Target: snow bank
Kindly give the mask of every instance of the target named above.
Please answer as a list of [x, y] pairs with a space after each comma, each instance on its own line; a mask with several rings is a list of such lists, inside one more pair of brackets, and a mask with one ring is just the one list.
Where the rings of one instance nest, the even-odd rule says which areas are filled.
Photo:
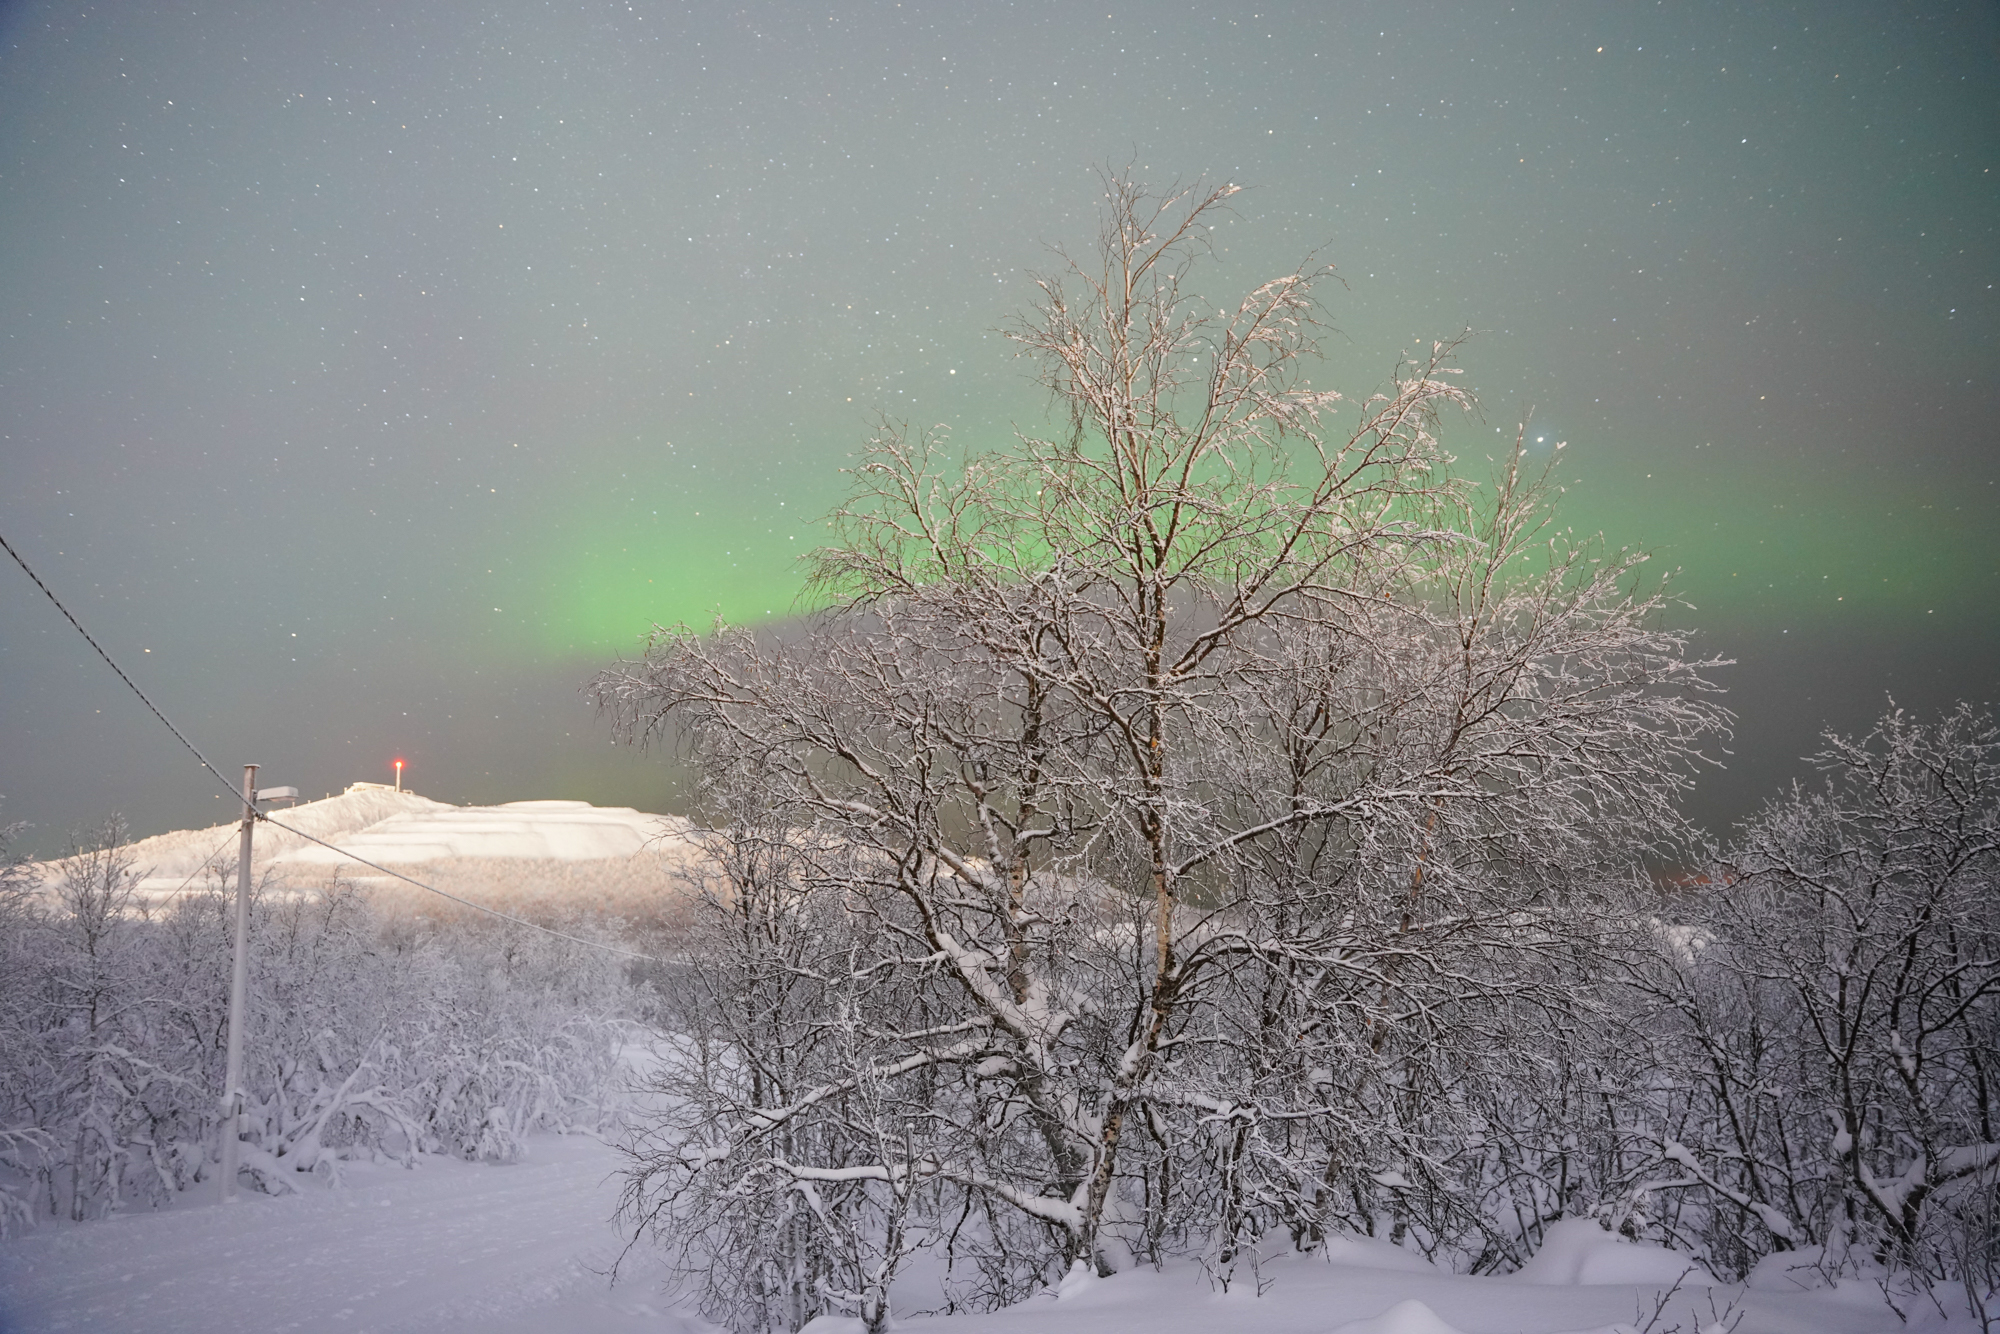
[[1422, 1301], [1407, 1298], [1377, 1316], [1337, 1326], [1333, 1334], [1464, 1334], [1457, 1327], [1446, 1324]]
[[1381, 1270], [1420, 1273], [1438, 1273], [1436, 1266], [1422, 1254], [1376, 1238], [1348, 1236], [1337, 1236], [1327, 1240], [1323, 1249], [1323, 1256], [1329, 1263]]
[[1683, 1286], [1715, 1286], [1715, 1280], [1693, 1260], [1653, 1244], [1632, 1242], [1601, 1227], [1596, 1221], [1582, 1217], [1556, 1221], [1546, 1229], [1542, 1246], [1513, 1276], [1517, 1282], [1549, 1286], [1588, 1285], [1670, 1285], [1679, 1280]]
[[[1330, 1247], [1340, 1258], [1283, 1254], [1266, 1259], [1254, 1270], [1240, 1265], [1227, 1292], [1197, 1265], [1183, 1261], [1158, 1271], [1144, 1265], [1106, 1279], [1061, 1282], [1055, 1290], [998, 1312], [941, 1317], [919, 1314], [940, 1306], [939, 1294], [924, 1281], [898, 1286], [896, 1328], [907, 1334], [1632, 1334], [1651, 1320], [1659, 1296], [1687, 1266], [1682, 1259], [1663, 1278], [1629, 1283], [1533, 1285], [1508, 1277], [1462, 1275], [1429, 1265], [1412, 1265], [1410, 1253], [1384, 1243], [1359, 1240]], [[1842, 1300], [1826, 1293], [1743, 1293], [1735, 1289], [1690, 1289], [1685, 1283], [1651, 1323], [1653, 1334], [1705, 1332], [1719, 1320], [1735, 1334], [1909, 1334], [1886, 1305]], [[859, 1334], [859, 1322], [830, 1318], [812, 1326], [813, 1334]]]
[[1796, 1292], [1823, 1289], [1834, 1286], [1828, 1275], [1838, 1271], [1838, 1264], [1827, 1264], [1823, 1248], [1815, 1247], [1773, 1252], [1763, 1257], [1745, 1277], [1746, 1286], [1754, 1290], [1780, 1292]]

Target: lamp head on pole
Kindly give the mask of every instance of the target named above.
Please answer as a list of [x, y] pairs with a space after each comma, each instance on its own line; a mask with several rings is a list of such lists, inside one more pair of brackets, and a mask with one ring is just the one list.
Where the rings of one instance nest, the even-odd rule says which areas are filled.
[[393, 761], [395, 773], [395, 788], [398, 793], [402, 791], [401, 783], [405, 760], [398, 758]]

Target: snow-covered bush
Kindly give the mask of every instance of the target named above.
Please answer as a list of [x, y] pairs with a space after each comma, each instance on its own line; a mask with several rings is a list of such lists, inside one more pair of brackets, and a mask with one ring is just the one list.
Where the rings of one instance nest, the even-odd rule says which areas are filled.
[[1813, 762], [1826, 775], [1822, 787], [1794, 786], [1748, 823], [1706, 882], [1678, 892], [1655, 910], [1676, 928], [1655, 930], [1656, 949], [1633, 977], [1660, 1074], [1658, 1097], [1631, 1100], [1660, 1165], [1650, 1189], [1693, 1194], [1704, 1206], [1679, 1224], [1725, 1271], [1744, 1272], [1767, 1251], [1817, 1247], [1834, 1264], [1885, 1265], [1916, 1277], [1996, 1279], [1992, 1220], [2000, 1210], [2000, 744], [1994, 721], [1964, 705], [1931, 723], [1892, 709], [1865, 738], [1832, 737]]
[[[519, 1154], [524, 1134], [537, 1129], [599, 1129], [613, 1113], [622, 1083], [620, 1053], [629, 1036], [630, 990], [620, 960], [580, 944], [514, 928], [386, 915], [338, 879], [300, 893], [267, 881], [253, 889], [243, 1165], [249, 1179], [268, 1192], [289, 1189], [305, 1174], [336, 1176], [344, 1158], [431, 1152], [504, 1161]], [[115, 822], [84, 842], [45, 886], [7, 879], [0, 913], [0, 1223], [16, 1226], [39, 1214], [79, 1220], [162, 1200], [214, 1175], [226, 1029], [232, 884], [220, 877], [150, 908], [133, 897], [135, 878]], [[582, 921], [564, 924], [572, 935], [607, 934]]]
[[114, 820], [76, 847], [55, 884], [20, 898], [5, 924], [13, 1021], [0, 1066], [1, 1126], [36, 1143], [38, 1151], [18, 1154], [7, 1186], [48, 1214], [81, 1221], [129, 1198], [155, 1197], [185, 1172], [188, 1138], [198, 1141], [213, 1091], [200, 1083], [200, 1064], [186, 1059], [186, 1034], [153, 999], [160, 994], [162, 959], [133, 911], [134, 876], [121, 850], [124, 829]]
[[754, 1328], [795, 1329], [826, 1311], [853, 1310], [873, 1327], [886, 1318], [888, 1286], [917, 1240], [905, 1231], [919, 1184], [927, 1184], [933, 1215], [942, 1183], [879, 1170], [886, 1156], [907, 1161], [934, 1107], [909, 1101], [894, 1071], [877, 1070], [870, 1035], [911, 1009], [901, 979], [886, 971], [872, 979], [854, 967], [870, 923], [838, 889], [819, 880], [840, 849], [811, 846], [810, 836], [760, 815], [757, 793], [740, 788], [729, 803], [738, 819], [698, 836], [709, 857], [669, 968], [654, 983], [668, 1046], [650, 1083], [652, 1114], [640, 1118], [624, 1200], [626, 1216], [670, 1246], [712, 1314]]

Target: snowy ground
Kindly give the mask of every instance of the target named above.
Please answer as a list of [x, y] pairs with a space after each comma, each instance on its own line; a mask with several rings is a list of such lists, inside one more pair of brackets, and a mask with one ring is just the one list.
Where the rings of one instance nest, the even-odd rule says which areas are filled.
[[[1290, 1256], [1264, 1265], [1259, 1276], [1242, 1274], [1229, 1292], [1218, 1291], [1209, 1277], [1192, 1267], [1160, 1273], [1145, 1269], [1079, 1285], [993, 1314], [907, 1322], [905, 1327], [945, 1334], [1374, 1334], [1622, 1334], [1646, 1328], [1663, 1285], [1630, 1283], [1538, 1284], [1515, 1278], [1468, 1278], [1435, 1271], [1404, 1252], [1370, 1243], [1347, 1243], [1332, 1259]], [[1909, 1330], [1874, 1296], [1752, 1292], [1732, 1287], [1681, 1289], [1652, 1324], [1652, 1334], [1904, 1334]], [[859, 1326], [845, 1321], [841, 1334]]]
[[209, 1203], [62, 1228], [44, 1228], [0, 1245], [0, 1332], [90, 1331], [96, 1334], [177, 1334], [181, 1331], [343, 1331], [459, 1331], [677, 1334], [706, 1326], [684, 1324], [667, 1312], [653, 1274], [642, 1262], [614, 1289], [603, 1278], [621, 1242], [608, 1221], [616, 1201], [617, 1154], [589, 1138], [541, 1136], [525, 1162], [497, 1167], [428, 1157], [413, 1171], [390, 1165], [353, 1165], [345, 1187], [274, 1199], [253, 1196], [232, 1207]]
[[[617, 1154], [593, 1139], [542, 1136], [526, 1162], [500, 1167], [429, 1158], [414, 1172], [387, 1165], [356, 1165], [343, 1188], [226, 1206], [195, 1201], [180, 1209], [33, 1232], [0, 1246], [0, 1332], [91, 1331], [95, 1334], [176, 1334], [180, 1331], [479, 1331], [497, 1334], [692, 1334], [707, 1327], [674, 1312], [645, 1256], [614, 1289], [602, 1276], [622, 1243], [608, 1220], [616, 1198]], [[899, 1327], [941, 1334], [1235, 1334], [1545, 1334], [1644, 1328], [1663, 1278], [1682, 1268], [1675, 1258], [1579, 1230], [1516, 1277], [1468, 1278], [1437, 1272], [1405, 1252], [1372, 1243], [1343, 1243], [1329, 1259], [1286, 1257], [1220, 1291], [1195, 1267], [1086, 1281], [993, 1315], [900, 1320]], [[1696, 1334], [1735, 1307], [1734, 1334], [1882, 1334], [1909, 1329], [1868, 1295], [1788, 1291], [1781, 1278], [1747, 1294], [1740, 1287], [1684, 1287], [1651, 1334]], [[844, 1334], [855, 1322], [823, 1321], [813, 1334]]]

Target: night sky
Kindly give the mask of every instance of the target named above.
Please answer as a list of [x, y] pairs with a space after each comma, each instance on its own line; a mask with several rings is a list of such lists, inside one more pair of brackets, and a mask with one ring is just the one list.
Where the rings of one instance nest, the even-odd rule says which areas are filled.
[[[1705, 781], [1692, 811], [1718, 830], [1791, 773], [1819, 727], [1863, 728], [1890, 695], [1915, 708], [2000, 696], [2000, 73], [1994, 5], [1810, 4], [834, 4], [826, 5], [170, 3], [0, 7], [0, 529], [165, 711], [228, 773], [250, 759], [312, 796], [389, 774], [400, 755], [417, 791], [457, 803], [564, 797], [666, 810], [679, 799], [670, 765], [613, 745], [578, 688], [656, 622], [779, 617], [796, 608], [797, 567], [875, 415], [946, 425], [969, 448], [1044, 424], [1048, 406], [996, 330], [1025, 309], [1050, 245], [1089, 247], [1105, 163], [1158, 183], [1201, 176], [1243, 184], [1206, 287], [1230, 298], [1317, 252], [1338, 267], [1326, 379], [1356, 393], [1377, 385], [1413, 340], [1477, 330], [1462, 359], [1483, 414], [1454, 424], [1446, 443], [1480, 470], [1533, 408], [1536, 438], [1569, 442], [1566, 523], [1648, 548], [1677, 581], [1741, 719], [1726, 770]], [[11, 563], [0, 566], [0, 793], [35, 851], [116, 810], [142, 834], [226, 818], [226, 800]]]

